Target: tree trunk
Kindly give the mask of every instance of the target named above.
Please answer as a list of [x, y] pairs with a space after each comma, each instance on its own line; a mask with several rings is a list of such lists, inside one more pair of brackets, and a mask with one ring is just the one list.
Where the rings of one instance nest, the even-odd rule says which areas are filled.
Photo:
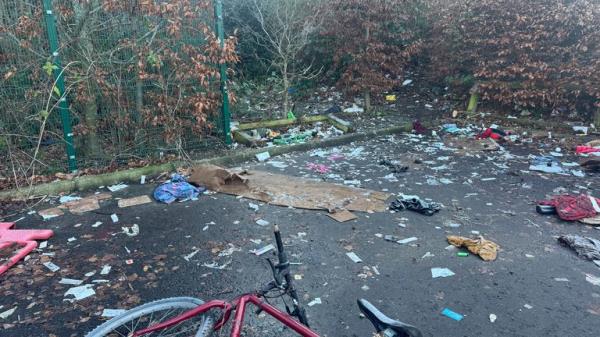
[[371, 94], [369, 90], [366, 90], [364, 93], [364, 109], [366, 113], [370, 113], [371, 111]]
[[136, 77], [136, 83], [135, 104], [136, 108], [134, 120], [135, 121], [136, 129], [134, 132], [134, 138], [137, 144], [143, 139], [145, 134], [143, 124], [143, 119], [144, 117], [142, 112], [144, 103], [143, 100], [143, 85], [144, 83], [140, 76], [139, 71]]
[[284, 62], [282, 74], [283, 82], [284, 95], [283, 110], [282, 118], [287, 118], [287, 117], [289, 110], [289, 89], [290, 83], [289, 85], [288, 70], [288, 66], [287, 62]]
[[[84, 103], [82, 101], [83, 119], [86, 127], [85, 156], [96, 159], [103, 157], [102, 148], [99, 141], [97, 133], [98, 125], [98, 119], [97, 90], [95, 82], [90, 76], [86, 81], [87, 85], [88, 95]], [[78, 46], [80, 54], [90, 56], [94, 55], [94, 47], [91, 39], [89, 30], [93, 23], [93, 15], [90, 10], [98, 6], [97, 0], [93, 0], [86, 4], [73, 2], [73, 8], [75, 15], [77, 26], [82, 28], [77, 33], [79, 44]], [[84, 56], [81, 61], [87, 70], [90, 66]]]
[[596, 129], [600, 129], [600, 107], [598, 107], [595, 113], [594, 119], [593, 122]]
[[[371, 112], [371, 96], [370, 89], [366, 88], [364, 92], [364, 101], [365, 99], [364, 106], [364, 110], [367, 114]], [[365, 38], [365, 53], [368, 53], [368, 45], [370, 38], [370, 27], [368, 26], [366, 27]]]

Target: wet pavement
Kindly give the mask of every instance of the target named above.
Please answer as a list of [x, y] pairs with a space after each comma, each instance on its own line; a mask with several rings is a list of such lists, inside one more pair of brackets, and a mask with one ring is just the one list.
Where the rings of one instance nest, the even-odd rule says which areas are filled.
[[[246, 163], [245, 167], [341, 183], [355, 181], [358, 186], [398, 194], [414, 194], [444, 204], [442, 211], [430, 217], [413, 212], [357, 213], [358, 220], [338, 224], [324, 212], [273, 206], [222, 194], [203, 195], [198, 200], [166, 205], [155, 203], [119, 209], [116, 199], [151, 194], [154, 184], [132, 185], [118, 192], [98, 210], [79, 215], [68, 214], [43, 222], [37, 214], [17, 214], [19, 228], [50, 228], [56, 232], [46, 246], [2, 276], [0, 286], [0, 312], [16, 307], [15, 313], [1, 320], [0, 336], [82, 336], [106, 319], [99, 317], [104, 309], [125, 309], [163, 297], [192, 296], [204, 299], [227, 298], [257, 289], [271, 278], [265, 259], [249, 252], [273, 242], [271, 227], [255, 224], [260, 219], [280, 225], [293, 266], [297, 287], [305, 304], [319, 297], [323, 303], [306, 308], [312, 328], [324, 336], [372, 336], [373, 328], [359, 313], [355, 299], [366, 298], [390, 316], [420, 327], [425, 336], [596, 336], [600, 325], [600, 287], [586, 281], [586, 274], [600, 276], [600, 268], [557, 243], [558, 235], [571, 234], [600, 238], [600, 230], [578, 223], [569, 223], [535, 213], [535, 201], [557, 192], [590, 193], [600, 190], [598, 174], [584, 177], [542, 174], [528, 171], [528, 155], [555, 150], [553, 146], [541, 151], [535, 144], [506, 146], [501, 151], [454, 151], [435, 138], [395, 135], [340, 147], [276, 157], [265, 163]], [[457, 257], [458, 250], [448, 248], [447, 235], [475, 236], [475, 232], [501, 245], [497, 261], [486, 262], [475, 256]], [[264, 317], [250, 319], [244, 336], [293, 336]], [[61, 278], [77, 279], [94, 285], [95, 295], [73, 303], [64, 300], [64, 294], [72, 285], [59, 284]], [[388, 167], [377, 164], [382, 157], [411, 164], [408, 172], [393, 174]], [[403, 245], [383, 240], [385, 234], [404, 238], [417, 237], [416, 241]], [[448, 268], [456, 275], [432, 279], [431, 268]], [[457, 322], [440, 314], [445, 307], [465, 316]], [[328, 165], [330, 172], [321, 174], [309, 170], [308, 163]], [[139, 225], [139, 235], [130, 237], [123, 233], [121, 227]], [[354, 251], [364, 262], [355, 264], [345, 253]], [[61, 269], [52, 273], [42, 262], [51, 261]], [[111, 265], [109, 274], [99, 275], [104, 265]], [[257, 211], [248, 206], [250, 202], [260, 205]], [[114, 224], [110, 215], [117, 214], [119, 221]], [[576, 161], [568, 154], [562, 161]], [[41, 203], [39, 209], [50, 207], [48, 203]], [[223, 270], [204, 266], [225, 266]], [[492, 324], [490, 314], [498, 316]]]

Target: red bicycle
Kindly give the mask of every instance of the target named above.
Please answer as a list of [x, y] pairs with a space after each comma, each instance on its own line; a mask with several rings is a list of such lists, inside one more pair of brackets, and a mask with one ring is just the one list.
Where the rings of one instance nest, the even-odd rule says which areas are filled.
[[[164, 337], [183, 336], [206, 337], [223, 328], [233, 316], [230, 337], [241, 337], [247, 305], [252, 304], [259, 309], [255, 313], [265, 312], [301, 336], [308, 337], [319, 337], [319, 335], [310, 329], [305, 311], [299, 301], [290, 272], [290, 264], [284, 249], [279, 228], [275, 225], [274, 230], [279, 264], [267, 259], [273, 273], [273, 280], [267, 284], [259, 291], [242, 295], [232, 301], [216, 300], [205, 302], [198, 299], [186, 297], [170, 298], [156, 301], [137, 307], [109, 320], [92, 331], [85, 337], [139, 337], [143, 336]], [[358, 305], [360, 310], [373, 324], [379, 336], [390, 337], [422, 337], [421, 333], [416, 327], [391, 319], [379, 311], [375, 306], [363, 299], [358, 299]], [[283, 297], [291, 297], [292, 309], [285, 304], [287, 313], [282, 311], [268, 303], [268, 299]], [[221, 313], [218, 319], [213, 319], [213, 314], [216, 309]]]

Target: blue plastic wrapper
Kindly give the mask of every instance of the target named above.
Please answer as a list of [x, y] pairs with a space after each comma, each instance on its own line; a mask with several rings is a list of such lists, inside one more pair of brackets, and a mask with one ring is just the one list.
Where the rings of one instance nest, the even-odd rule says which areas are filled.
[[188, 183], [184, 177], [174, 173], [170, 182], [162, 184], [155, 189], [153, 195], [157, 201], [169, 204], [178, 200], [182, 201], [192, 199], [196, 199], [200, 193], [206, 192], [206, 188], [200, 187], [196, 187]]
[[442, 311], [442, 315], [443, 315], [452, 319], [456, 321], [461, 321], [464, 317], [464, 316], [460, 314], [455, 312], [448, 308], [446, 308]]

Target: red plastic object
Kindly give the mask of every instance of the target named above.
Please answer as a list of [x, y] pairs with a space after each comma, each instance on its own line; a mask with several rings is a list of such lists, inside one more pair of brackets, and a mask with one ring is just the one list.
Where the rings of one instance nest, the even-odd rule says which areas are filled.
[[45, 240], [49, 238], [54, 234], [52, 230], [21, 230], [11, 229], [16, 223], [0, 223], [0, 250], [10, 247], [15, 244], [22, 246], [23, 248], [18, 251], [17, 254], [8, 259], [8, 262], [0, 266], [0, 275], [9, 269], [13, 265], [23, 258], [36, 248], [38, 244], [35, 240]]
[[596, 147], [586, 146], [581, 146], [581, 145], [576, 147], [576, 153], [580, 154], [584, 153], [589, 153], [600, 152], [600, 148]]

